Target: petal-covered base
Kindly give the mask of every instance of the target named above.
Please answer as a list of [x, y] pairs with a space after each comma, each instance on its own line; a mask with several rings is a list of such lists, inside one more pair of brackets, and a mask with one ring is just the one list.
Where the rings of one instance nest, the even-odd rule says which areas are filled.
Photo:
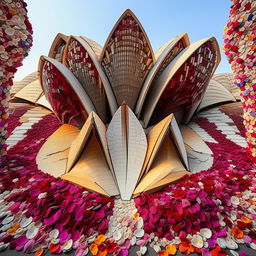
[[[59, 253], [68, 249], [70, 243], [77, 252], [83, 253], [87, 250], [94, 251], [104, 251], [127, 254], [130, 247], [135, 244], [139, 245], [141, 251], [145, 251], [150, 246], [161, 255], [178, 250], [183, 253], [195, 251], [199, 253], [205, 253], [211, 251], [216, 254], [222, 250], [218, 245], [234, 249], [238, 244], [243, 243], [252, 248], [256, 248], [256, 237], [253, 230], [256, 225], [254, 218], [255, 214], [255, 198], [254, 194], [256, 190], [255, 173], [251, 171], [254, 167], [245, 148], [242, 143], [244, 130], [242, 123], [242, 110], [239, 103], [235, 103], [202, 112], [196, 121], [191, 123], [191, 128], [198, 126], [197, 131], [206, 142], [211, 150], [213, 158], [213, 165], [207, 170], [190, 176], [178, 183], [168, 186], [160, 192], [151, 195], [143, 194], [134, 200], [138, 211], [134, 207], [133, 201], [123, 203], [118, 201], [114, 202], [111, 198], [103, 197], [96, 193], [89, 193], [83, 189], [61, 180], [52, 177], [39, 171], [35, 162], [35, 158], [45, 139], [59, 127], [59, 121], [52, 115], [46, 115], [27, 130], [25, 137], [9, 150], [9, 166], [0, 170], [0, 198], [3, 199], [0, 213], [2, 217], [1, 226], [5, 233], [0, 239], [5, 245], [10, 242], [9, 247], [18, 250], [23, 250], [27, 252], [40, 250], [44, 247], [49, 247], [50, 251]], [[26, 104], [12, 103], [9, 131], [11, 135], [22, 123], [26, 124], [29, 120], [23, 117], [28, 109]], [[24, 228], [24, 233], [19, 233], [16, 222]], [[201, 248], [202, 240], [206, 240], [208, 244]], [[119, 212], [121, 204], [125, 211]], [[127, 236], [129, 242], [124, 242]], [[160, 244], [165, 250], [161, 251]], [[53, 241], [54, 237], [60, 240]], [[6, 212], [9, 216], [5, 217]], [[11, 227], [7, 228], [10, 223]]]

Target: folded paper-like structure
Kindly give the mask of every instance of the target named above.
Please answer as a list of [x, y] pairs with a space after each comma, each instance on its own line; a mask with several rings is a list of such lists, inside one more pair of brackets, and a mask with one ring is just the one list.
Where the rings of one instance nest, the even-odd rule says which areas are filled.
[[124, 104], [117, 110], [107, 129], [96, 113], [92, 112], [87, 119], [80, 131], [75, 127], [65, 124], [58, 129], [52, 136], [50, 136], [38, 154], [37, 159], [38, 167], [43, 171], [58, 177], [59, 176], [65, 179], [94, 191], [110, 196], [114, 196], [120, 194], [123, 200], [129, 200], [134, 193], [137, 194], [146, 191], [150, 191], [161, 187], [188, 174], [188, 163], [184, 144], [178, 127], [173, 114], [170, 115], [149, 130], [148, 134], [146, 135], [140, 123], [134, 114], [128, 106]]
[[62, 34], [57, 35], [50, 49], [48, 57], [42, 56], [39, 62], [39, 81], [42, 89], [38, 88], [38, 81], [34, 81], [15, 94], [18, 97], [39, 104], [51, 109], [63, 125], [48, 139], [38, 154], [37, 161], [40, 169], [55, 176], [60, 176], [65, 179], [94, 191], [111, 196], [121, 195], [122, 199], [129, 200], [132, 196], [145, 191], [154, 191], [171, 182], [175, 181], [188, 173], [189, 169], [185, 146], [178, 125], [189, 122], [196, 111], [207, 106], [208, 101], [212, 104], [217, 104], [215, 91], [221, 89], [222, 101], [233, 99], [225, 88], [215, 84], [207, 89], [208, 84], [220, 61], [220, 56], [218, 44], [215, 38], [206, 38], [190, 45], [188, 34], [182, 34], [169, 41], [155, 53], [143, 28], [136, 16], [128, 9], [123, 13], [114, 26], [103, 47], [87, 37], [79, 36], [66, 36]]

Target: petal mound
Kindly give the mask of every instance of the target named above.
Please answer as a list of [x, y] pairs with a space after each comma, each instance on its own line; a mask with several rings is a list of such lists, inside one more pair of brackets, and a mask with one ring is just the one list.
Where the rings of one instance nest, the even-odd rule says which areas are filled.
[[56, 61], [62, 62], [63, 58], [64, 51], [68, 37], [65, 35], [61, 33], [58, 33], [55, 38], [53, 42], [49, 51], [48, 56], [52, 58], [58, 60]]
[[62, 123], [68, 123], [80, 128], [84, 123], [91, 111], [96, 111], [91, 101], [79, 82], [75, 77], [70, 70], [57, 61], [48, 57], [41, 56], [39, 64], [39, 69], [40, 81], [45, 95], [52, 107], [53, 111]]
[[104, 68], [107, 76], [111, 84], [118, 104], [121, 105], [124, 101], [132, 109], [134, 109], [137, 98], [144, 80], [148, 73], [154, 63], [154, 54], [151, 46], [146, 34], [141, 25], [135, 16], [130, 10], [126, 10], [116, 23], [109, 36], [106, 42], [101, 55], [100, 62]]
[[106, 76], [102, 69], [94, 52], [90, 45], [83, 39], [79, 37], [71, 36], [68, 40], [67, 45], [65, 49], [64, 56], [64, 63], [71, 71], [78, 80], [90, 98], [97, 112], [101, 119], [105, 122], [109, 121], [111, 117], [110, 110], [108, 103], [107, 96], [108, 96], [112, 114], [116, 111], [117, 107], [115, 102], [115, 98], [110, 85]]
[[117, 111], [109, 125], [107, 132], [107, 141], [110, 154], [116, 178], [118, 184], [121, 197], [124, 200], [130, 200], [131, 197], [137, 183], [146, 154], [147, 150], [147, 141], [146, 136], [142, 127], [138, 120], [131, 110], [127, 105], [122, 105]]
[[141, 90], [139, 96], [136, 106], [136, 108], [135, 112], [137, 116], [140, 116], [141, 111], [149, 90], [151, 86], [164, 70], [169, 63], [183, 50], [190, 44], [188, 36], [186, 33], [180, 35], [169, 41], [160, 48], [155, 54], [156, 58], [156, 62], [152, 69], [151, 69], [144, 82]]
[[166, 68], [154, 83], [152, 86], [145, 103], [144, 110], [142, 114], [142, 118], [146, 127], [150, 124], [156, 123], [171, 113], [174, 113], [179, 122], [188, 122], [199, 105], [211, 77], [220, 62], [220, 54], [218, 44], [215, 38], [210, 38], [201, 40], [191, 45], [185, 49], [179, 54], [176, 57]]

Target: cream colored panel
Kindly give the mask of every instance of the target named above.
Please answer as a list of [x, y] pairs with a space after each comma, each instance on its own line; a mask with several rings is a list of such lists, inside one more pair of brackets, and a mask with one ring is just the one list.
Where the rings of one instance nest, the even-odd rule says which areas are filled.
[[209, 84], [207, 88], [203, 98], [197, 110], [198, 112], [203, 109], [207, 107], [209, 107], [216, 104], [219, 104], [227, 102], [236, 102], [236, 100], [234, 96], [223, 86], [221, 84], [214, 80], [210, 80]]
[[185, 174], [189, 174], [181, 162], [181, 160], [176, 151], [176, 147], [169, 137], [166, 137], [159, 151], [151, 168], [148, 173], [144, 176], [139, 184], [136, 188], [134, 193], [137, 194], [154, 188], [158, 188], [160, 186], [165, 185], [180, 178]]
[[38, 79], [32, 82], [27, 85], [17, 93], [13, 96], [24, 100], [26, 100], [32, 103], [36, 103], [36, 102], [40, 97], [42, 95], [43, 91], [40, 84], [39, 80]]
[[73, 126], [66, 124], [64, 124], [53, 133], [47, 140], [41, 148], [36, 158], [36, 161], [39, 169], [46, 173], [53, 175], [55, 177], [59, 177], [65, 173], [69, 149], [73, 140], [76, 138], [79, 133], [79, 130]]
[[[101, 188], [110, 196], [118, 195], [119, 193], [115, 182], [107, 163], [101, 146], [95, 134], [91, 133], [90, 137], [89, 137], [80, 157], [74, 166], [68, 174], [63, 176], [64, 178], [69, 180], [68, 177], [77, 177], [77, 180], [79, 180], [79, 185], [80, 185], [91, 190], [95, 190], [95, 185], [99, 186], [101, 189], [95, 191], [102, 193]], [[88, 178], [91, 181], [96, 184], [92, 187], [87, 182]]]

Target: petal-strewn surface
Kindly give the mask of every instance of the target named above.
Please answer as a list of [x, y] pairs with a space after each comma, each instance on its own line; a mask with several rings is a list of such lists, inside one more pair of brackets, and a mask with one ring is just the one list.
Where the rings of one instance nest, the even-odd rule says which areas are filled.
[[118, 105], [120, 105], [124, 102], [132, 109], [134, 109], [137, 98], [142, 85], [145, 78], [154, 63], [154, 54], [146, 34], [141, 25], [133, 13], [127, 9], [117, 22], [110, 34], [103, 49], [100, 61], [112, 86]]

